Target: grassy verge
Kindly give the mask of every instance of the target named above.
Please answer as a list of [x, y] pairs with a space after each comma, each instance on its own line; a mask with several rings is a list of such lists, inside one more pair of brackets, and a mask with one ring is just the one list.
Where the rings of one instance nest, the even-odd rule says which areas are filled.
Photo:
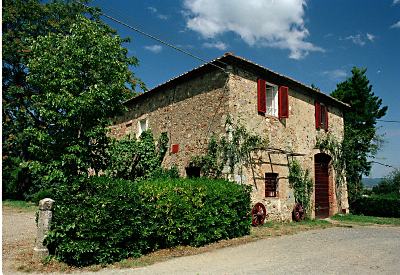
[[2, 203], [3, 210], [5, 208], [19, 210], [33, 211], [36, 210], [37, 206], [34, 203], [30, 202], [23, 201], [17, 200], [3, 200]]
[[346, 215], [339, 215], [339, 214], [332, 217], [331, 218], [331, 219], [344, 223], [349, 223], [365, 225], [377, 224], [384, 225], [389, 225], [400, 226], [400, 218], [396, 218], [376, 217], [370, 216], [354, 215], [350, 214]]
[[23, 263], [24, 259], [32, 259], [31, 255], [20, 255], [19, 259], [22, 259], [17, 267], [19, 271], [32, 272], [62, 272], [85, 271], [96, 271], [106, 267], [107, 268], [132, 268], [141, 267], [168, 260], [174, 258], [184, 256], [194, 255], [203, 253], [226, 247], [236, 246], [262, 239], [265, 239], [279, 236], [290, 235], [305, 231], [316, 229], [323, 229], [335, 226], [328, 222], [321, 220], [316, 220], [314, 221], [305, 221], [297, 223], [288, 223], [268, 222], [263, 226], [255, 228], [252, 228], [250, 235], [234, 239], [224, 240], [201, 247], [196, 248], [194, 247], [183, 246], [167, 249], [161, 249], [138, 258], [130, 258], [114, 264], [106, 266], [95, 265], [83, 268], [76, 268], [68, 266], [55, 260], [51, 260], [46, 263], [31, 261]]

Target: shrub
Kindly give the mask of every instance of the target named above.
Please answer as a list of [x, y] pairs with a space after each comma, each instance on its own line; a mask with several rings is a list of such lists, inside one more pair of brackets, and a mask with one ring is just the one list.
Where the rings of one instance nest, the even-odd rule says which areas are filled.
[[153, 177], [164, 173], [166, 171], [162, 171], [161, 164], [167, 151], [168, 141], [168, 137], [166, 133], [162, 133], [159, 138], [156, 145], [152, 132], [149, 130], [142, 133], [139, 139], [128, 136], [119, 140], [113, 140], [108, 148], [109, 164], [105, 172], [110, 177], [120, 178], [128, 180], [137, 181]]
[[247, 235], [250, 231], [250, 191], [249, 187], [221, 180], [198, 179], [194, 180], [168, 179], [149, 180], [136, 183], [131, 181], [101, 177], [93, 177], [78, 180], [71, 186], [61, 186], [55, 193], [55, 204], [52, 227], [45, 241], [51, 254], [56, 256], [60, 260], [69, 264], [79, 266], [109, 263], [130, 257], [136, 257], [153, 250], [181, 245], [199, 246], [219, 240]]
[[27, 195], [27, 200], [32, 202], [36, 204], [37, 206], [40, 201], [41, 200], [45, 198], [50, 198], [54, 197], [53, 195], [54, 189], [47, 189], [39, 191], [32, 195], [28, 196]]
[[400, 197], [393, 195], [373, 195], [369, 197], [363, 197], [359, 198], [351, 205], [352, 213], [355, 214], [359, 214], [369, 216], [387, 217], [391, 217], [400, 218]]
[[375, 194], [392, 194], [396, 196], [400, 197], [400, 169], [395, 169], [376, 186], [372, 187], [372, 192]]

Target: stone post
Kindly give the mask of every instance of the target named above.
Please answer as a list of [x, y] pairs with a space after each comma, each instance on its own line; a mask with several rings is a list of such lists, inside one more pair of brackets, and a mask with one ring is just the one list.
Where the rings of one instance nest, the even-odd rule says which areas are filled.
[[52, 211], [54, 200], [48, 198], [44, 198], [39, 203], [39, 211], [37, 225], [37, 233], [35, 245], [34, 250], [34, 257], [38, 259], [42, 259], [50, 254], [46, 246], [43, 245], [43, 242], [50, 228], [52, 216]]

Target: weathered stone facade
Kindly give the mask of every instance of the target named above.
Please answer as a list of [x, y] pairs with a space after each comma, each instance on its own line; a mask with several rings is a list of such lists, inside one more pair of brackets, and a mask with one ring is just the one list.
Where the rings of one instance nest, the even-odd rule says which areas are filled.
[[[326, 135], [325, 130], [318, 130], [315, 126], [315, 99], [321, 102], [329, 109], [329, 132], [341, 141], [343, 135], [343, 111], [347, 108], [344, 104], [289, 78], [277, 74], [248, 61], [232, 55], [227, 55], [217, 60], [226, 65], [227, 73], [207, 64], [161, 85], [145, 94], [133, 99], [127, 103], [129, 110], [124, 116], [117, 119], [111, 130], [113, 135], [119, 137], [129, 134], [137, 135], [144, 120], [156, 136], [167, 131], [174, 152], [170, 151], [165, 158], [163, 165], [166, 167], [177, 166], [182, 176], [186, 174], [185, 169], [193, 156], [203, 154], [207, 147], [207, 143], [212, 134], [219, 135], [225, 134], [225, 122], [228, 115], [236, 122], [242, 124], [250, 131], [268, 139], [270, 147], [280, 149], [286, 152], [297, 152], [301, 156], [293, 156], [275, 151], [259, 152], [259, 160], [254, 171], [245, 170], [242, 175], [233, 176], [232, 179], [242, 178], [242, 181], [253, 186], [252, 202], [262, 202], [266, 207], [271, 220], [291, 220], [291, 214], [294, 204], [294, 196], [288, 182], [288, 163], [291, 158], [296, 158], [304, 168], [310, 170], [310, 176], [314, 175], [315, 154], [321, 153], [315, 148], [317, 136]], [[289, 117], [284, 119], [257, 113], [257, 78], [263, 78], [269, 83], [279, 86], [283, 85], [289, 88]], [[347, 192], [345, 187], [341, 193], [340, 203], [337, 203], [334, 170], [329, 166], [329, 215], [342, 211], [348, 211]], [[265, 197], [265, 173], [278, 173], [278, 181], [276, 197]]]

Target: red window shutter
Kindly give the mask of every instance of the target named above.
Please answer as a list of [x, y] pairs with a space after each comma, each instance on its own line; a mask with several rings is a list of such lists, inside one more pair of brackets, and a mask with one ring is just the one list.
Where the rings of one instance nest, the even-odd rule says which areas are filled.
[[172, 144], [171, 147], [171, 153], [174, 154], [178, 153], [179, 151], [179, 144]]
[[288, 87], [284, 86], [280, 86], [278, 92], [278, 107], [279, 105], [278, 111], [278, 115], [280, 119], [283, 118], [288, 118], [289, 116], [289, 112], [288, 93]]
[[315, 121], [316, 129], [319, 129], [320, 127], [321, 110], [321, 106], [319, 102], [317, 101], [315, 101]]
[[329, 108], [325, 107], [325, 129], [327, 132], [328, 128], [328, 109]]
[[261, 113], [265, 114], [266, 112], [266, 81], [262, 79], [258, 79], [257, 84], [257, 92], [258, 90], [257, 96], [258, 112]]

